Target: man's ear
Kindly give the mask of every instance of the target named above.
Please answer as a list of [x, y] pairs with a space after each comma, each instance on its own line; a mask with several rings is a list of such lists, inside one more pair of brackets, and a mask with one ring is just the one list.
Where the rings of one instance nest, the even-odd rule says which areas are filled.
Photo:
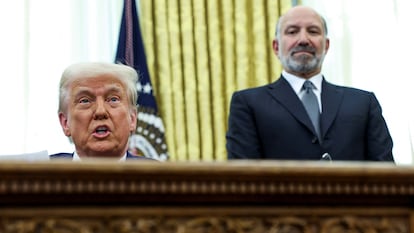
[[130, 125], [130, 132], [133, 133], [135, 132], [137, 124], [137, 120], [138, 112], [136, 111], [131, 111], [130, 116], [131, 120]]
[[325, 55], [328, 51], [330, 46], [330, 42], [329, 38], [326, 38], [325, 45]]
[[59, 112], [59, 118], [60, 124], [65, 135], [69, 137], [71, 136], [71, 134], [69, 129], [68, 120], [65, 114], [61, 112]]
[[278, 58], [279, 56], [278, 57], [279, 52], [279, 43], [277, 39], [273, 39], [273, 41], [272, 45], [273, 51]]

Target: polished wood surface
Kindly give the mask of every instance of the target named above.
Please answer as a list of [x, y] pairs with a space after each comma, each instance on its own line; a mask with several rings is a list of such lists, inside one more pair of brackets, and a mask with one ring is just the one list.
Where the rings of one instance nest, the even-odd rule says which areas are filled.
[[288, 161], [188, 162], [184, 163], [139, 161], [123, 163], [100, 160], [81, 162], [54, 161], [48, 162], [24, 162], [8, 161], [0, 163], [0, 232], [80, 232], [84, 233], [101, 232], [236, 232], [310, 232], [414, 232], [414, 168], [410, 166], [400, 166], [384, 163], [359, 163]]

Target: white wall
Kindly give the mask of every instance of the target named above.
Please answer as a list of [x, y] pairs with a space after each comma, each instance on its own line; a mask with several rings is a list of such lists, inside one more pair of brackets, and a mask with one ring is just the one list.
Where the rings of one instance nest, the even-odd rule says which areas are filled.
[[73, 63], [83, 61], [104, 61], [113, 62], [117, 44], [123, 1], [105, 0], [16, 0], [16, 1], [0, 1], [0, 29], [2, 30], [0, 40], [0, 58], [2, 81], [0, 96], [2, 101], [0, 119], [0, 154], [14, 154], [45, 150], [50, 153], [61, 152], [70, 152], [74, 149], [61, 130], [57, 115], [58, 93], [58, 84], [61, 74], [65, 67]]

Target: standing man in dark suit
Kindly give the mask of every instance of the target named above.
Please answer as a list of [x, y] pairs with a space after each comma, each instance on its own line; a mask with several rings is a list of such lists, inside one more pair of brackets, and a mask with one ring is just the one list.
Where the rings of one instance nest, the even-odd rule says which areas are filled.
[[79, 63], [69, 66], [63, 73], [60, 81], [59, 94], [59, 105], [58, 114], [61, 126], [65, 135], [74, 143], [75, 149], [75, 153], [62, 153], [50, 155], [50, 159], [61, 158], [67, 158], [75, 160], [81, 160], [87, 158], [105, 158], [119, 160], [124, 160], [132, 158], [139, 159], [146, 159], [143, 157], [134, 156], [128, 152], [129, 140], [131, 133], [135, 131], [137, 119], [137, 93], [136, 84], [138, 76], [136, 71], [132, 68], [126, 65], [107, 63]]
[[[295, 6], [278, 20], [273, 48], [283, 67], [282, 74], [276, 82], [260, 87], [235, 92], [230, 103], [229, 127], [226, 135], [228, 159], [274, 159], [297, 160], [318, 160], [327, 154], [333, 160], [374, 161], [394, 161], [392, 151], [393, 143], [378, 101], [373, 93], [358, 89], [334, 85], [326, 81], [321, 72], [322, 63], [329, 48], [330, 41], [327, 36], [327, 27], [326, 22], [321, 15], [311, 8], [303, 6]], [[316, 115], [307, 112], [307, 104], [302, 102], [308, 94], [312, 95], [317, 106]], [[303, 88], [304, 83], [308, 80], [312, 89], [308, 91]]]

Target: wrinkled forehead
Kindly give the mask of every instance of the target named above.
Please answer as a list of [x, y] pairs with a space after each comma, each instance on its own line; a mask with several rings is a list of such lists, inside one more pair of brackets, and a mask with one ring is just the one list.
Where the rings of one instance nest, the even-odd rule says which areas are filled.
[[121, 79], [116, 76], [112, 74], [101, 74], [99, 75], [84, 75], [73, 77], [70, 82], [69, 89], [73, 90], [78, 89], [76, 90], [83, 89], [97, 89], [99, 88], [112, 89], [116, 87], [119, 91], [123, 91], [126, 89], [125, 85], [121, 80]]
[[297, 8], [290, 11], [288, 11], [281, 19], [281, 29], [283, 30], [287, 28], [288, 27], [294, 26], [299, 27], [311, 27], [309, 26], [318, 27], [322, 29], [323, 29], [323, 22], [322, 18], [318, 13], [311, 9], [307, 8]]

